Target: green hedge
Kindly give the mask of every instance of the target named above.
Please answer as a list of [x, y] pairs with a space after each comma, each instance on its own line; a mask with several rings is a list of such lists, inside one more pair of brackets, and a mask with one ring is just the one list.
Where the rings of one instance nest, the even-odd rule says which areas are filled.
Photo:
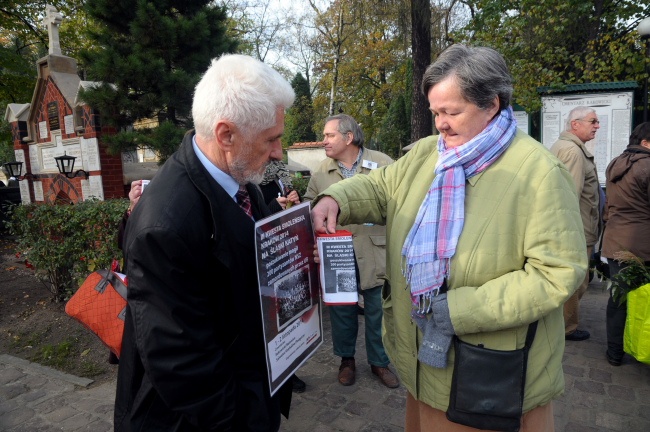
[[19, 205], [13, 208], [9, 225], [10, 233], [18, 237], [18, 247], [26, 262], [34, 266], [38, 277], [44, 281], [50, 290], [55, 301], [65, 300], [71, 296], [88, 274], [96, 270], [110, 267], [113, 259], [121, 260], [122, 255], [117, 246], [117, 231], [124, 212], [128, 207], [129, 201], [125, 199], [103, 201], [91, 200], [72, 205], [66, 204], [53, 205], [49, 204], [39, 204]]
[[298, 192], [301, 198], [304, 197], [305, 192], [306, 192], [309, 181], [309, 177], [304, 177], [298, 173], [296, 175], [292, 177], [292, 185], [294, 189]]

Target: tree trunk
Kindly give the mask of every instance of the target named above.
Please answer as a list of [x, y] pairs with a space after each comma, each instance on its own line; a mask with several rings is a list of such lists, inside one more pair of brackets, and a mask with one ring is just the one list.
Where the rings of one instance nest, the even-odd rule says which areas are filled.
[[334, 115], [336, 90], [338, 78], [339, 58], [337, 54], [334, 60], [334, 66], [332, 72], [333, 76], [330, 91], [330, 98], [329, 111], [328, 115], [330, 116]]
[[430, 64], [431, 58], [431, 10], [429, 0], [411, 0], [412, 38], [413, 68], [413, 88], [411, 124], [411, 143], [432, 134], [432, 117], [428, 107], [428, 101], [421, 91], [422, 78], [426, 68]]
[[334, 60], [334, 64], [332, 73], [333, 75], [330, 93], [329, 116], [334, 115], [336, 93], [338, 80], [339, 66], [341, 58], [341, 54], [343, 42], [343, 28], [344, 24], [343, 17], [343, 9], [341, 6], [338, 12], [338, 25], [336, 43], [336, 51]]

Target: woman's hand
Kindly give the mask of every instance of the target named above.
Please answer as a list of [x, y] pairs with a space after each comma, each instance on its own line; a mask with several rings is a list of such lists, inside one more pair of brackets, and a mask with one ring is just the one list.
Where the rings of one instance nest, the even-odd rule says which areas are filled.
[[276, 199], [276, 200], [283, 210], [286, 209], [288, 199], [286, 197], [278, 196]]
[[301, 203], [300, 202], [300, 198], [298, 194], [295, 190], [293, 190], [285, 197], [279, 195], [276, 199], [282, 208], [282, 209], [286, 209], [291, 207], [292, 205]]
[[295, 204], [300, 204], [300, 198], [297, 192], [298, 191], [293, 190], [286, 196], [287, 200], [292, 202], [295, 206]]
[[328, 196], [321, 198], [311, 212], [314, 231], [320, 233], [334, 233], [336, 229], [338, 214], [340, 209], [338, 203], [332, 198]]
[[131, 183], [131, 188], [128, 195], [129, 196], [130, 204], [128, 210], [129, 214], [133, 209], [139, 200], [141, 196], [142, 192], [142, 180], [136, 180]]

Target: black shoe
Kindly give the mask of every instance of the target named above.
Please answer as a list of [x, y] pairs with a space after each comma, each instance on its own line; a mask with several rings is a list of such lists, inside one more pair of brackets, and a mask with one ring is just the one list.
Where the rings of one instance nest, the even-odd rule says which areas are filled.
[[569, 334], [565, 335], [565, 340], [574, 341], [582, 341], [590, 338], [590, 334], [588, 331], [582, 330], [575, 330], [575, 331]]
[[300, 379], [294, 374], [291, 379], [292, 389], [293, 393], [302, 393], [305, 391], [306, 387], [306, 383]]
[[620, 366], [622, 363], [622, 358], [618, 359], [610, 355], [609, 351], [606, 351], [606, 357], [609, 364], [613, 366]]

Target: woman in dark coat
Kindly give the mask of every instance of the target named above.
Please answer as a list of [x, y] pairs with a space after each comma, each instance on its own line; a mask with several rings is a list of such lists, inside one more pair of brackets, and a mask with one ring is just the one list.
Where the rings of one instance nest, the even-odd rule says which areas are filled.
[[[603, 236], [603, 245], [601, 255], [607, 258], [611, 278], [620, 272], [625, 266], [614, 259], [614, 254], [623, 251], [630, 252], [645, 261], [646, 265], [650, 264], [650, 192], [650, 122], [645, 122], [636, 127], [630, 137], [629, 144], [622, 154], [609, 163], [606, 173], [606, 200], [604, 217], [606, 226]], [[619, 366], [624, 358], [623, 339], [626, 316], [626, 303], [619, 304], [613, 298], [611, 291], [606, 313], [607, 343], [606, 358], [612, 366]]]

